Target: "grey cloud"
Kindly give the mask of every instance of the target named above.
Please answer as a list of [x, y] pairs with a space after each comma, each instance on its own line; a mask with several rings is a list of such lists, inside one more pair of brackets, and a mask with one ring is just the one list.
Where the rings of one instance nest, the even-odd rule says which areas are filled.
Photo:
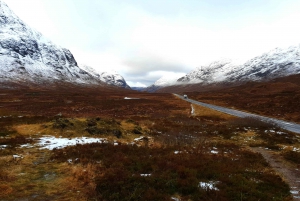
[[187, 67], [183, 65], [181, 65], [175, 62], [165, 60], [161, 58], [151, 56], [147, 57], [144, 56], [125, 60], [122, 65], [124, 65], [126, 70], [123, 71], [125, 72], [124, 76], [126, 80], [130, 80], [132, 82], [138, 82], [143, 83], [148, 86], [152, 85], [152, 84], [160, 78], [166, 74], [164, 73], [171, 72], [186, 73]]
[[123, 63], [126, 67], [127, 74], [135, 75], [135, 76], [148, 74], [148, 76], [150, 72], [161, 71], [181, 72], [186, 68], [183, 65], [177, 64], [173, 62], [166, 61], [160, 58], [149, 57], [147, 58], [143, 58], [129, 59], [124, 61]]
[[126, 80], [130, 80], [130, 81], [135, 83], [138, 82], [145, 84], [147, 86], [148, 86], [152, 85], [155, 81], [161, 77], [157, 76], [156, 77], [150, 76], [146, 74], [142, 76], [132, 76], [128, 75], [124, 77], [126, 77]]
[[[163, 76], [168, 73], [174, 73], [174, 71], [153, 71], [149, 72], [145, 72], [138, 75], [130, 74], [125, 74], [124, 76], [126, 80], [130, 81], [135, 83], [136, 82], [142, 83], [148, 86], [152, 85], [152, 84]], [[184, 74], [187, 72], [185, 72], [180, 71], [176, 73], [180, 73]]]

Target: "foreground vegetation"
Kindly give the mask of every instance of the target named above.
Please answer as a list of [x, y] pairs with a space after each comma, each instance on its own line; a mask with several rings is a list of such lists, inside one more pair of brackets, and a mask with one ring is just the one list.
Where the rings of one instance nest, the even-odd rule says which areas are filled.
[[[191, 114], [191, 105], [170, 94], [147, 94], [128, 92], [113, 93], [94, 91], [86, 91], [89, 95], [69, 92], [61, 96], [62, 92], [56, 91], [15, 91], [3, 93], [11, 96], [2, 95], [0, 102], [0, 183], [0, 200], [177, 200], [292, 200], [289, 186], [271, 167], [259, 153], [252, 152], [251, 147], [262, 147], [282, 155], [290, 166], [299, 166], [299, 137], [292, 133], [284, 131], [272, 124], [260, 122], [254, 119], [238, 119], [198, 106], [192, 106], [195, 113]], [[37, 143], [44, 135], [70, 139], [83, 136], [104, 139], [101, 143], [79, 144], [62, 148], [46, 149]], [[125, 96], [140, 99], [124, 99]]]

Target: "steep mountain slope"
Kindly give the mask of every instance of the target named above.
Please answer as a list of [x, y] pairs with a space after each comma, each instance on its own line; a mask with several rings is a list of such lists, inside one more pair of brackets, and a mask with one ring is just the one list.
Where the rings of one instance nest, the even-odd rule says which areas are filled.
[[155, 89], [161, 92], [188, 91], [201, 91], [216, 88], [221, 88], [227, 86], [235, 86], [250, 81], [266, 81], [274, 78], [287, 76], [300, 73], [300, 45], [294, 46], [285, 49], [277, 48], [269, 52], [256, 57], [243, 64], [237, 64], [227, 59], [214, 62], [206, 66], [202, 66], [180, 78], [174, 83], [175, 84]]
[[64, 48], [60, 48], [44, 37], [38, 32], [32, 29], [28, 26], [12, 12], [4, 2], [0, 0], [0, 65], [1, 63], [0, 73], [1, 81], [30, 81], [37, 82], [45, 80], [63, 80], [71, 82], [86, 83], [96, 83], [92, 76], [78, 67], [75, 59], [70, 51]]
[[207, 84], [216, 82], [220, 82], [224, 81], [228, 78], [228, 74], [233, 71], [238, 66], [232, 62], [232, 61], [228, 59], [224, 59], [222, 60], [213, 62], [207, 66], [202, 66], [197, 68], [193, 71], [183, 77], [182, 77], [177, 80], [177, 84], [180, 83], [186, 83], [190, 84], [197, 83], [205, 83]]
[[97, 70], [89, 66], [85, 65], [80, 65], [80, 68], [88, 72], [94, 77], [95, 77], [104, 82], [110, 85], [118, 86], [124, 88], [130, 89], [130, 87], [126, 82], [124, 78], [119, 74], [116, 72], [99, 72], [99, 70]]
[[286, 49], [278, 48], [274, 49], [269, 52], [262, 55], [254, 58], [242, 65], [234, 71], [230, 72], [229, 76], [228, 76], [231, 81], [248, 80], [258, 80], [269, 79], [286, 76], [294, 74], [300, 74], [300, 44], [297, 46], [292, 46]]
[[130, 88], [129, 87], [123, 77], [117, 74], [102, 73], [101, 76], [96, 75], [92, 69], [88, 69], [84, 70], [80, 68], [71, 52], [67, 49], [59, 47], [45, 37], [40, 33], [34, 30], [24, 23], [19, 17], [14, 14], [4, 2], [0, 0], [0, 80], [1, 86], [10, 85], [6, 83], [13, 83], [18, 85], [23, 83], [27, 85], [34, 84], [50, 84], [54, 82], [65, 82], [79, 84], [105, 85], [105, 83], [126, 88]]
[[293, 46], [286, 49], [277, 48], [269, 52], [256, 57], [250, 60], [243, 64], [239, 65], [235, 64], [230, 60], [223, 60], [214, 62], [207, 66], [202, 66], [193, 71], [182, 78], [178, 79], [177, 83], [186, 83], [190, 84], [197, 83], [202, 83], [206, 84], [222, 82], [229, 82], [252, 81], [267, 80], [278, 77], [286, 76], [300, 73], [300, 45], [296, 46]]

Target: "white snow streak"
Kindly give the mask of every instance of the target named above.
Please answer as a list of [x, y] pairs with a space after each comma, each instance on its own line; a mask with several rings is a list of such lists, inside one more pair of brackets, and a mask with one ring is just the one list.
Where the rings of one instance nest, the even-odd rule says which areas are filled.
[[100, 143], [107, 143], [106, 139], [100, 138], [90, 138], [86, 137], [76, 138], [58, 138], [51, 136], [48, 136], [40, 138], [40, 142], [36, 144], [38, 145], [42, 148], [39, 149], [47, 149], [52, 150], [55, 148], [63, 148], [68, 146], [72, 146], [78, 144]]

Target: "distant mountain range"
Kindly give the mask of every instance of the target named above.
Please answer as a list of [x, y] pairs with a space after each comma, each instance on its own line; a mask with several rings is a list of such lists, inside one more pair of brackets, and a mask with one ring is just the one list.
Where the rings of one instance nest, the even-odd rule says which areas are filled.
[[[228, 84], [238, 83], [250, 81], [264, 81], [279, 77], [282, 77], [300, 73], [300, 45], [296, 46], [292, 46], [287, 49], [277, 48], [269, 52], [256, 57], [243, 64], [237, 64], [232, 61], [233, 60], [225, 59], [213, 62], [206, 66], [202, 66], [197, 68], [191, 72], [175, 81], [172, 79], [161, 82], [158, 80], [155, 84], [148, 87], [147, 91], [151, 92], [160, 90], [164, 91], [168, 91], [167, 88], [173, 89], [180, 88], [187, 90], [191, 89], [196, 90], [195, 85], [203, 87], [204, 86]], [[173, 83], [167, 85], [164, 83]]]
[[[130, 88], [123, 77], [115, 72], [99, 72], [92, 68], [84, 65], [79, 66], [70, 50], [58, 46], [46, 38], [39, 32], [34, 30], [24, 23], [20, 18], [16, 16], [2, 0], [0, 0], [0, 86], [10, 82], [12, 83], [25, 84], [31, 83], [40, 84], [52, 82], [62, 82], [89, 85], [101, 85], [105, 86], [107, 84], [124, 88]], [[184, 88], [184, 90], [197, 90], [197, 86], [219, 85], [237, 83], [251, 81], [263, 81], [271, 79], [300, 73], [300, 45], [290, 47], [285, 49], [277, 48], [269, 52], [256, 57], [243, 64], [239, 64], [227, 59], [216, 61], [208, 65], [199, 67], [184, 76], [179, 77], [175, 74], [163, 77], [147, 88], [137, 90], [145, 90], [150, 92], [163, 91], [167, 92], [169, 88]]]
[[126, 88], [130, 88], [122, 76], [116, 73], [111, 73], [105, 72], [97, 73], [92, 67], [84, 68], [86, 67], [81, 68], [77, 63], [73, 55], [69, 50], [58, 46], [46, 38], [40, 33], [34, 30], [23, 22], [18, 16], [16, 16], [4, 2], [0, 0], [0, 84], [9, 82], [16, 83], [30, 83], [41, 84], [47, 82], [63, 82], [90, 85], [103, 85], [108, 84]]

